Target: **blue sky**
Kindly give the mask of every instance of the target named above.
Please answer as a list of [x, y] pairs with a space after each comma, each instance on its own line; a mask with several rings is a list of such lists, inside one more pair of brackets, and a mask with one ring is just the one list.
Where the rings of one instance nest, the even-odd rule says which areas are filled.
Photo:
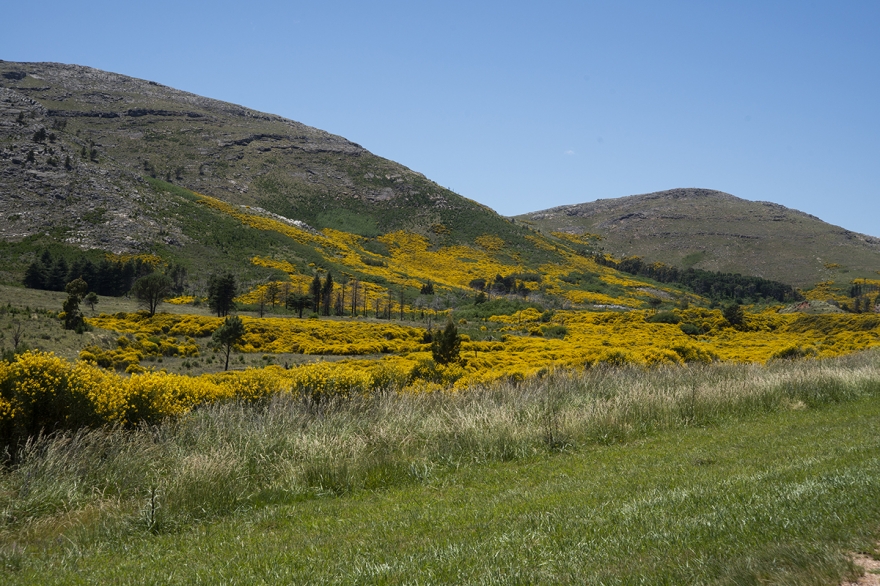
[[281, 115], [341, 135], [424, 174], [440, 184], [509, 215], [561, 205], [680, 187], [715, 188], [747, 199], [774, 201], [852, 230], [880, 235], [880, 2], [750, 2], [456, 2], [352, 2], [188, 2], [141, 3], [67, 2], [14, 3], [3, 8], [4, 31], [0, 38], [0, 60], [75, 63], [126, 74]]

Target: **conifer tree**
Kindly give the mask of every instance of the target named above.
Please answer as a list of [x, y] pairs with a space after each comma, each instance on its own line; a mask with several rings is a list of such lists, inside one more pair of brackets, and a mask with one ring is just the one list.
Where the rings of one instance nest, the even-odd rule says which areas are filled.
[[458, 362], [460, 353], [461, 340], [456, 327], [451, 317], [449, 317], [446, 326], [443, 331], [438, 333], [433, 336], [432, 347], [432, 354], [435, 362], [439, 364], [445, 364]]
[[235, 277], [230, 272], [223, 275], [212, 275], [208, 281], [208, 304], [211, 309], [216, 312], [218, 317], [223, 317], [228, 315], [235, 307], [234, 299], [237, 293], [237, 286]]
[[310, 286], [310, 294], [312, 298], [313, 306], [313, 310], [315, 314], [319, 313], [320, 305], [321, 301], [322, 285], [321, 281], [320, 276], [316, 273], [314, 278]]
[[321, 289], [321, 293], [323, 310], [323, 315], [328, 316], [330, 315], [330, 311], [332, 304], [332, 296], [334, 285], [332, 275], [329, 271]]
[[68, 297], [62, 305], [64, 324], [64, 329], [73, 330], [81, 334], [85, 330], [85, 325], [82, 314], [79, 307], [82, 300], [86, 295], [88, 291], [88, 284], [83, 280], [79, 278], [72, 281], [65, 287]]

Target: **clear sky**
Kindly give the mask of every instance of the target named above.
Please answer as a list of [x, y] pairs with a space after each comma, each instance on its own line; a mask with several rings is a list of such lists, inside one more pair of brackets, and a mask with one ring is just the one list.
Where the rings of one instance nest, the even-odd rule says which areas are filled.
[[584, 1], [372, 1], [130, 2], [45, 0], [38, 3], [12, 2], [2, 8], [1, 60], [76, 63], [159, 82], [180, 89], [278, 114], [338, 134], [422, 173], [442, 185], [509, 215], [561, 205], [680, 187], [715, 188], [746, 199], [771, 201], [802, 210], [849, 229], [880, 237], [880, 1], [793, 1], [596, 2]]

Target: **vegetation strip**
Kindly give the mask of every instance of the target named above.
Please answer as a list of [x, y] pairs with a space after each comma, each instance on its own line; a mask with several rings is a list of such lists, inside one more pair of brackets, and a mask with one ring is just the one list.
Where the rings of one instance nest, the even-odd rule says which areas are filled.
[[321, 404], [283, 399], [261, 405], [228, 404], [198, 409], [181, 419], [135, 430], [84, 431], [31, 442], [0, 481], [2, 563], [11, 579], [32, 582], [70, 581], [76, 572], [88, 572], [92, 581], [191, 582], [198, 571], [210, 581], [259, 582], [309, 579], [325, 582], [491, 582], [583, 582], [577, 576], [594, 575], [593, 583], [649, 582], [683, 583], [803, 578], [799, 583], [831, 583], [848, 569], [842, 551], [864, 546], [875, 533], [880, 505], [880, 417], [880, 374], [876, 351], [831, 360], [755, 366], [729, 365], [658, 370], [605, 369], [528, 384], [500, 385], [468, 393], [409, 396], [390, 394]]

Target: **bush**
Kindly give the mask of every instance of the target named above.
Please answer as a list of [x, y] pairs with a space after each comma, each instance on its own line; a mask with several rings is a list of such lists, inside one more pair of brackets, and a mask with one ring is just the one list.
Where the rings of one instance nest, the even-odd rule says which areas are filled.
[[566, 326], [562, 325], [551, 325], [549, 326], [542, 326], [541, 330], [544, 337], [562, 339], [568, 334], [568, 330]]
[[435, 335], [432, 344], [432, 354], [434, 359], [437, 363], [443, 365], [458, 362], [459, 358], [461, 342], [461, 338], [454, 323], [450, 317], [444, 330]]
[[646, 317], [646, 321], [652, 323], [657, 323], [678, 324], [682, 319], [672, 311], [661, 311], [647, 318]]
[[681, 331], [685, 334], [691, 336], [695, 336], [699, 335], [703, 333], [702, 329], [698, 326], [692, 323], [684, 323], [680, 325]]
[[744, 312], [741, 306], [737, 303], [734, 303], [725, 307], [722, 312], [725, 319], [731, 326], [735, 326], [742, 325], [744, 321]]
[[800, 346], [789, 346], [772, 354], [771, 360], [792, 360], [816, 356], [816, 351], [813, 347], [804, 348]]

